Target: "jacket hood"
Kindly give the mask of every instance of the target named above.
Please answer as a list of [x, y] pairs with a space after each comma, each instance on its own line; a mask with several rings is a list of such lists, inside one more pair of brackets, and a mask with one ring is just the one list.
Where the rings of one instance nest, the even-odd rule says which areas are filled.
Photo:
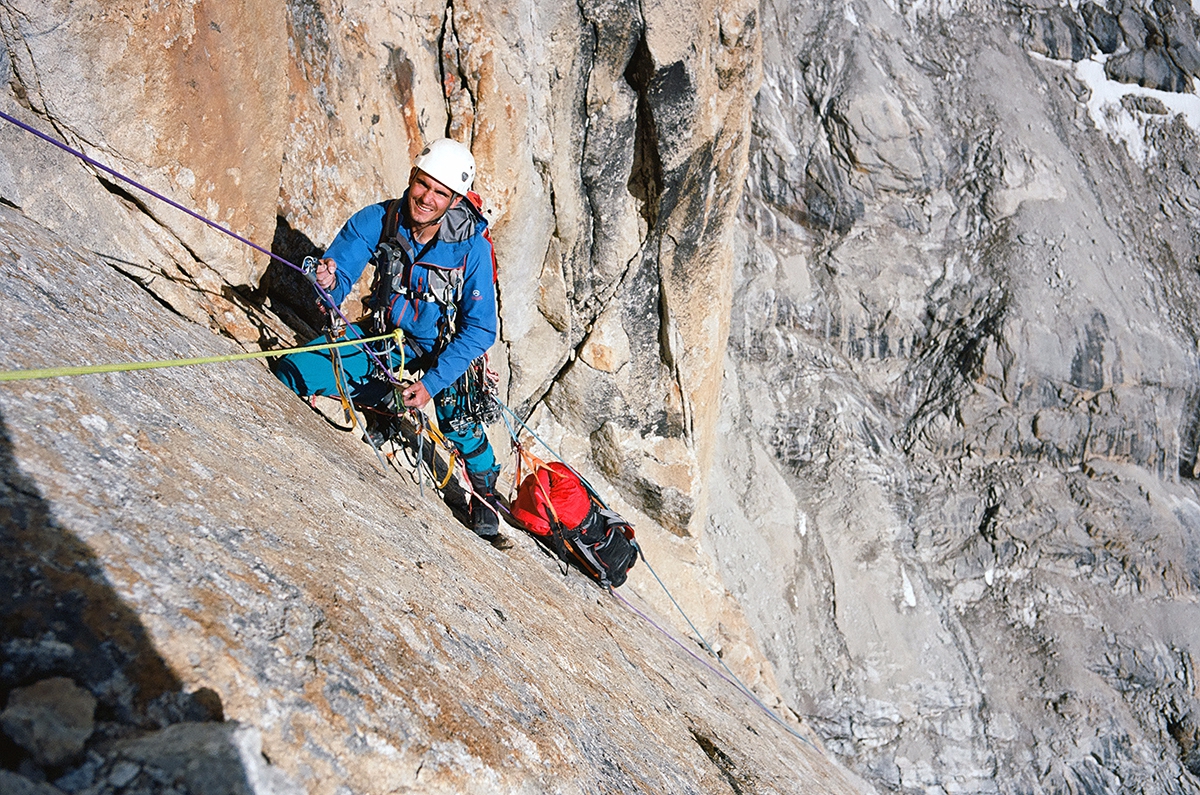
[[439, 240], [456, 243], [466, 241], [477, 233], [481, 234], [487, 226], [487, 221], [477, 209], [472, 202], [464, 197], [458, 204], [450, 209], [444, 214], [439, 231]]

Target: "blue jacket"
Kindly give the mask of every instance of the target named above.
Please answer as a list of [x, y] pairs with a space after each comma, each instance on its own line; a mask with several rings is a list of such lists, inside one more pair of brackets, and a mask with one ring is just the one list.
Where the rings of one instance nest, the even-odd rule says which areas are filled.
[[[456, 332], [438, 357], [436, 364], [425, 373], [422, 382], [430, 395], [435, 395], [457, 380], [474, 360], [485, 353], [496, 340], [498, 325], [491, 245], [482, 235], [488, 223], [470, 208], [465, 200], [444, 215], [436, 241], [412, 268], [408, 287], [419, 293], [428, 282], [428, 265], [444, 269], [463, 268], [462, 294], [457, 307]], [[325, 253], [326, 257], [335, 260], [337, 283], [331, 291], [332, 299], [340, 305], [362, 273], [379, 244], [383, 228], [387, 201], [360, 209], [343, 226]], [[443, 310], [437, 303], [414, 298], [407, 300], [391, 295], [389, 321], [426, 352], [434, 349]], [[403, 210], [397, 236], [404, 235], [416, 253], [425, 246], [415, 240], [406, 225]], [[402, 199], [402, 207], [407, 205], [407, 192]]]

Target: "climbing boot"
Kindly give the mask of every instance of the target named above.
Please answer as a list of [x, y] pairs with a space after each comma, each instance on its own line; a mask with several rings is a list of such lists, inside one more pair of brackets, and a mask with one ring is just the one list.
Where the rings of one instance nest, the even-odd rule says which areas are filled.
[[470, 502], [472, 528], [475, 533], [499, 549], [511, 548], [511, 542], [499, 533], [498, 498], [495, 491], [495, 487], [499, 471], [495, 469], [482, 472], [468, 473], [473, 492]]

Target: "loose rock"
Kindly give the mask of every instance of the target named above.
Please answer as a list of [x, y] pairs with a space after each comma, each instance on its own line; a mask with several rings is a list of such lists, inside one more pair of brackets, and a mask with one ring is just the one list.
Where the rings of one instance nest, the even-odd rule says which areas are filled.
[[18, 745], [28, 751], [39, 764], [50, 766], [60, 765], [80, 753], [94, 728], [93, 718], [97, 701], [92, 694], [78, 686], [70, 679], [58, 677], [40, 681], [28, 687], [15, 689], [10, 692], [6, 708], [0, 715], [0, 724], [8, 736]]

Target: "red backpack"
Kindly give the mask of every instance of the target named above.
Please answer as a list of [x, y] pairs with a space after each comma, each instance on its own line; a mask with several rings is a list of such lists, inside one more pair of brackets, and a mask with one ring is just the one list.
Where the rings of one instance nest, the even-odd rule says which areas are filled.
[[511, 511], [512, 517], [529, 532], [548, 542], [562, 560], [574, 564], [603, 586], [617, 587], [625, 582], [628, 570], [636, 563], [638, 552], [632, 526], [617, 514], [607, 509], [583, 480], [566, 464], [560, 462], [544, 463], [536, 460], [533, 472], [520, 483]]

